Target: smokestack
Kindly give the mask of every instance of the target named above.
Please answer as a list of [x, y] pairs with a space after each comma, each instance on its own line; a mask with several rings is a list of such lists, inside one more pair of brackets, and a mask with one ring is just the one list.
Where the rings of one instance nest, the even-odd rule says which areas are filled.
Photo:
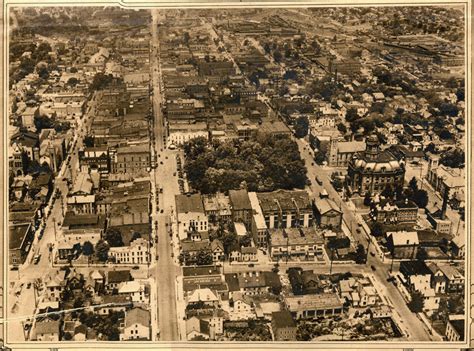
[[441, 219], [444, 220], [446, 219], [446, 213], [447, 205], [449, 194], [449, 189], [446, 185], [445, 188], [445, 190], [443, 196], [443, 200], [441, 212]]

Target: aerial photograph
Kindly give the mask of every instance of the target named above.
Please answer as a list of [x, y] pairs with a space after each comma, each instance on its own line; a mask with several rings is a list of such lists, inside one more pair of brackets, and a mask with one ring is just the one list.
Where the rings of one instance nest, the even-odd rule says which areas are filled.
[[462, 343], [469, 337], [466, 279], [466, 179], [465, 154], [469, 134], [466, 122], [466, 6], [461, 4], [406, 6], [183, 8], [125, 8], [117, 6], [9, 7], [8, 19], [6, 139], [8, 212], [5, 239], [6, 278], [4, 315], [6, 343], [51, 343], [126, 342], [130, 343], [159, 342], [339, 342]]

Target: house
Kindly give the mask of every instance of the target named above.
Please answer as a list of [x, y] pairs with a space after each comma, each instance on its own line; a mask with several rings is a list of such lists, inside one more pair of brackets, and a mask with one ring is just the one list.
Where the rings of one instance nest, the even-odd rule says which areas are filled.
[[109, 252], [109, 257], [113, 257], [115, 259], [115, 263], [120, 264], [132, 264], [143, 265], [151, 263], [151, 255], [149, 252], [149, 241], [142, 238], [138, 238], [131, 242], [129, 246], [115, 247], [110, 247]]
[[332, 199], [326, 198], [317, 198], [314, 203], [315, 209], [315, 218], [319, 226], [323, 228], [328, 228], [340, 229], [342, 222], [342, 212], [340, 208]]
[[431, 287], [434, 289], [435, 293], [443, 293], [443, 295], [446, 291], [446, 288], [447, 282], [444, 275], [443, 271], [439, 268], [437, 264], [433, 262], [429, 262], [431, 263], [427, 263], [427, 266], [430, 270], [432, 274], [431, 279]]
[[370, 283], [367, 279], [363, 278], [359, 279], [359, 278], [350, 277], [350, 278], [339, 281], [339, 289], [341, 297], [350, 303], [354, 307], [363, 307], [372, 306], [376, 305], [378, 299], [378, 295], [374, 287]]
[[88, 329], [86, 325], [82, 324], [80, 324], [74, 328], [74, 330], [73, 335], [74, 333], [73, 340], [76, 341], [86, 341], [87, 335], [87, 331]]
[[211, 243], [211, 250], [213, 258], [213, 262], [219, 262], [223, 261], [225, 257], [224, 252], [224, 247], [222, 243], [219, 239], [214, 239]]
[[291, 313], [287, 310], [282, 310], [284, 311], [272, 312], [272, 316], [271, 321], [272, 329], [275, 341], [296, 341], [296, 337], [297, 327], [295, 321], [294, 321]]
[[403, 259], [409, 258], [413, 259], [416, 258], [418, 248], [419, 244], [418, 233], [414, 231], [412, 232], [402, 231], [397, 232], [386, 232], [387, 240], [387, 246], [394, 258], [399, 258], [397, 259], [405, 258]]
[[257, 248], [253, 247], [242, 247], [241, 250], [241, 261], [244, 262], [253, 262], [257, 261]]
[[189, 194], [185, 195], [176, 195], [175, 199], [176, 205], [176, 212], [178, 224], [178, 235], [181, 240], [188, 239], [189, 234], [194, 231], [201, 232], [207, 232], [208, 228], [208, 218], [204, 210], [202, 199], [200, 194]]
[[284, 301], [286, 307], [296, 319], [314, 318], [319, 316], [323, 317], [327, 315], [332, 316], [341, 314], [343, 311], [343, 300], [335, 293], [325, 293], [321, 294], [317, 294], [294, 296], [285, 296]]
[[198, 288], [186, 297], [186, 302], [188, 305], [193, 304], [198, 304], [204, 306], [209, 306], [216, 307], [220, 304], [220, 300], [218, 295], [213, 291], [209, 288]]
[[125, 316], [123, 332], [120, 335], [120, 340], [150, 340], [151, 336], [150, 333], [151, 323], [150, 312], [146, 310], [139, 307], [135, 307], [125, 313]]
[[452, 250], [453, 254], [455, 257], [464, 258], [465, 256], [465, 234], [461, 234], [456, 236], [452, 239]]
[[96, 310], [99, 315], [107, 315], [112, 312], [124, 312], [133, 306], [130, 295], [103, 295], [98, 298], [98, 306], [94, 306], [94, 310]]
[[240, 262], [242, 259], [241, 247], [236, 243], [229, 248], [229, 262]]
[[38, 341], [42, 341], [55, 342], [59, 341], [60, 327], [60, 321], [46, 320], [35, 322], [35, 326], [33, 335], [32, 340]]
[[446, 280], [446, 290], [449, 292], [460, 292], [464, 291], [465, 283], [465, 277], [455, 266], [449, 265], [438, 265], [439, 269], [443, 273]]
[[233, 310], [234, 312], [245, 313], [251, 313], [253, 310], [253, 300], [249, 296], [244, 294], [240, 292], [235, 292], [233, 295], [232, 299], [233, 303]]
[[465, 320], [463, 319], [459, 319], [457, 320], [449, 320], [446, 326], [445, 336], [448, 341], [455, 342], [460, 341], [464, 341], [465, 329]]
[[385, 305], [382, 305], [380, 306], [371, 307], [370, 310], [370, 315], [372, 319], [379, 318], [387, 318], [392, 316], [392, 312], [389, 306]]
[[194, 316], [186, 320], [186, 339], [189, 341], [202, 339], [200, 340], [209, 340], [210, 334], [209, 322], [205, 321]]
[[232, 220], [235, 222], [240, 222], [244, 223], [247, 228], [251, 227], [252, 210], [252, 206], [250, 201], [248, 192], [243, 189], [238, 190], [229, 190], [229, 200], [231, 208], [232, 214]]
[[48, 274], [44, 280], [45, 292], [45, 298], [49, 301], [60, 301], [61, 295], [66, 285], [66, 271], [57, 269], [57, 270]]
[[118, 294], [123, 295], [130, 296], [133, 303], [144, 303], [148, 302], [149, 286], [144, 283], [137, 281], [126, 281], [121, 284], [118, 289]]
[[270, 292], [278, 292], [281, 288], [281, 283], [277, 274], [272, 272], [264, 272], [254, 271], [246, 272], [242, 272], [231, 274], [225, 274], [225, 279], [229, 289], [229, 297], [232, 298], [235, 292], [240, 292], [246, 295], [258, 295]]
[[130, 273], [130, 270], [113, 270], [107, 272], [107, 278], [106, 282], [107, 286], [106, 286], [108, 290], [118, 289], [120, 284], [130, 281], [134, 280], [133, 279]]

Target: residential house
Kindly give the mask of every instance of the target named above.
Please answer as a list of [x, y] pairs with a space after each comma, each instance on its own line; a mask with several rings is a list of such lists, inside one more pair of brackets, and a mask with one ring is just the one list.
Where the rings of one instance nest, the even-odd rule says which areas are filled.
[[66, 285], [66, 271], [57, 269], [53, 272], [49, 273], [44, 280], [45, 294], [45, 298], [49, 301], [61, 301], [61, 295]]
[[209, 340], [210, 334], [209, 322], [198, 318], [196, 316], [192, 316], [192, 317], [186, 320], [186, 338], [188, 341], [199, 340], [199, 339], [204, 340]]
[[130, 310], [126, 311], [123, 331], [120, 335], [120, 340], [151, 340], [151, 323], [150, 312], [146, 310], [139, 307], [135, 307]]
[[133, 279], [130, 273], [130, 270], [113, 270], [107, 272], [106, 288], [109, 290], [118, 289], [120, 285], [126, 282], [130, 281], [134, 280]]
[[241, 261], [246, 262], [253, 262], [257, 261], [257, 248], [255, 247], [242, 247], [241, 250]]
[[287, 310], [276, 312], [272, 312], [272, 316], [271, 321], [272, 329], [275, 341], [297, 341], [296, 337], [297, 327], [295, 322], [293, 319], [291, 312]]
[[375, 289], [367, 278], [358, 278], [350, 277], [350, 278], [339, 281], [339, 290], [341, 297], [347, 301], [354, 307], [362, 307], [373, 306], [377, 303], [378, 295]]
[[239, 262], [242, 260], [242, 256], [241, 247], [236, 243], [230, 247], [229, 250], [229, 262]]
[[446, 280], [446, 291], [451, 292], [463, 292], [465, 287], [465, 277], [455, 266], [449, 265], [441, 265], [437, 265], [444, 275], [444, 277]]
[[36, 322], [32, 338], [32, 340], [38, 341], [57, 342], [59, 341], [60, 329], [60, 321], [49, 320], [48, 319]]
[[211, 250], [213, 257], [213, 262], [220, 262], [224, 260], [225, 258], [224, 251], [224, 247], [221, 241], [217, 239], [214, 239], [211, 243]]
[[233, 305], [233, 311], [239, 313], [249, 313], [253, 312], [253, 301], [251, 297], [240, 292], [235, 292], [233, 295], [232, 299]]
[[123, 295], [130, 296], [133, 303], [148, 303], [149, 288], [147, 284], [135, 280], [133, 281], [126, 281], [119, 285], [118, 290], [118, 295]]

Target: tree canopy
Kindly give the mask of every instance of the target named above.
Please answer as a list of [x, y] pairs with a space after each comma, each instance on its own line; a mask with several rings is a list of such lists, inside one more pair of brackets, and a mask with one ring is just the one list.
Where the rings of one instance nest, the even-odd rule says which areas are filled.
[[272, 191], [278, 189], [285, 189], [304, 188], [307, 180], [306, 167], [300, 156], [297, 143], [286, 136], [272, 136], [264, 133], [260, 133], [249, 141], [233, 141], [217, 142], [210, 146], [204, 138], [195, 138], [184, 145], [187, 162], [185, 168], [190, 183], [193, 188], [204, 193], [226, 192], [232, 189], [239, 189], [244, 183], [249, 191]]

